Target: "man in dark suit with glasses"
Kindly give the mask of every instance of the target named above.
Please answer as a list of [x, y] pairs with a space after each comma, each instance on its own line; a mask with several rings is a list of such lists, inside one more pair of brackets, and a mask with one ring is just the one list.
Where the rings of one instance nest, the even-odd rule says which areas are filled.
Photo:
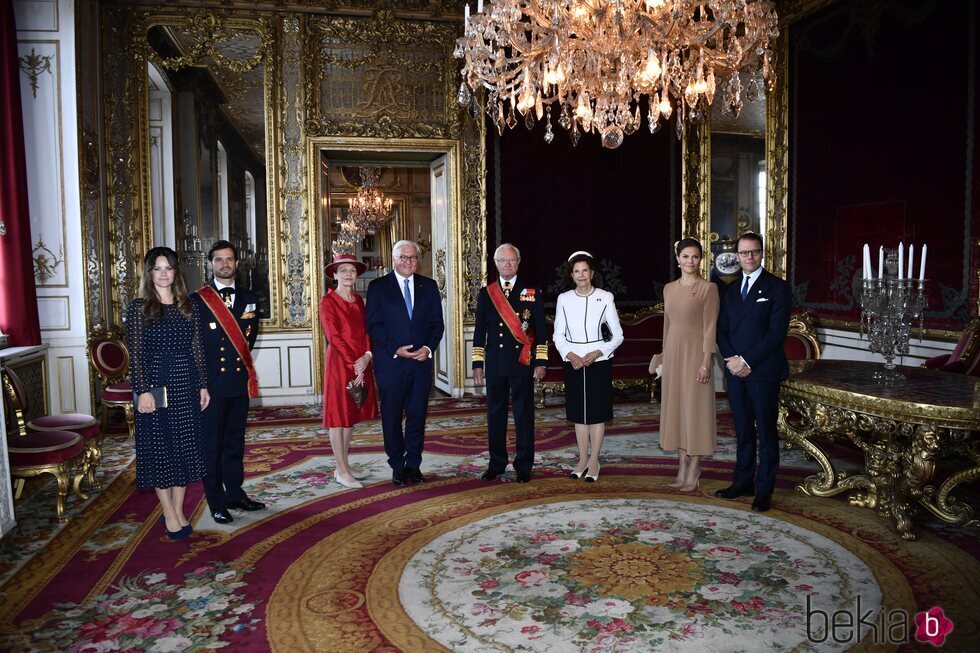
[[762, 268], [763, 240], [758, 234], [747, 232], [738, 237], [737, 253], [742, 272], [737, 283], [733, 282], [723, 291], [717, 329], [717, 340], [720, 352], [725, 359], [728, 396], [736, 431], [737, 445], [736, 465], [731, 486], [715, 492], [716, 496], [727, 499], [754, 495], [752, 510], [758, 512], [769, 511], [779, 460], [779, 447], [777, 427], [779, 385], [789, 375], [784, 343], [787, 335], [792, 303], [789, 284]]
[[444, 325], [440, 294], [434, 280], [416, 273], [420, 251], [415, 242], [404, 240], [394, 244], [392, 256], [394, 271], [371, 282], [368, 288], [366, 312], [367, 329], [371, 339], [375, 377], [379, 393], [384, 443], [389, 465], [392, 469], [392, 482], [399, 487], [411, 482], [416, 484], [426, 482], [420, 470], [428, 403], [433, 371], [432, 357], [443, 335]]

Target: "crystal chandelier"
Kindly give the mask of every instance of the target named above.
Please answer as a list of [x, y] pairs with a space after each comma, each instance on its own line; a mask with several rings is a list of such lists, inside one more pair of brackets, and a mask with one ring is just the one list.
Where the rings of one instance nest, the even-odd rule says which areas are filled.
[[[545, 142], [553, 141], [552, 113], [576, 145], [582, 132], [597, 131], [604, 147], [615, 148], [641, 125], [643, 107], [652, 134], [676, 111], [678, 136], [682, 135], [684, 115], [698, 123], [707, 115], [719, 85], [724, 105], [738, 115], [744, 98], [751, 100], [758, 96], [758, 72], [769, 86], [774, 81], [773, 52], [768, 47], [778, 34], [775, 3], [763, 0], [490, 0], [486, 12], [480, 0], [473, 16], [466, 5], [463, 36], [457, 40], [454, 56], [464, 59], [462, 83], [457, 98], [462, 106], [477, 105], [476, 92], [482, 85], [487, 91], [486, 110], [502, 135], [505, 127], [515, 127], [521, 115], [529, 129], [536, 120], [546, 120]], [[738, 73], [747, 72], [753, 77], [744, 89]]]
[[339, 232], [333, 242], [331, 248], [332, 252], [335, 256], [343, 254], [352, 255], [356, 254], [356, 248], [361, 239], [363, 233], [351, 219], [346, 219], [341, 222]]
[[392, 199], [384, 197], [383, 193], [377, 188], [381, 172], [378, 168], [362, 167], [360, 173], [362, 186], [358, 191], [357, 196], [349, 200], [349, 219], [363, 232], [375, 232], [384, 227], [392, 208]]

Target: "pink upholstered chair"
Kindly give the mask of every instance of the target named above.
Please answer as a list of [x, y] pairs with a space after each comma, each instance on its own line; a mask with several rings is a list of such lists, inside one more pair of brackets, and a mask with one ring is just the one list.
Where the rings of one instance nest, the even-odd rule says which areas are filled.
[[813, 323], [813, 318], [807, 313], [798, 313], [791, 316], [788, 335], [784, 344], [784, 349], [788, 360], [814, 360], [820, 358], [820, 346]]
[[971, 376], [980, 376], [980, 318], [975, 318], [967, 326], [953, 351], [927, 360], [924, 364], [925, 367], [944, 371], [965, 374]]
[[[85, 470], [89, 487], [93, 489], [100, 489], [101, 485], [96, 481], [95, 470], [102, 456], [101, 449], [102, 432], [98, 421], [93, 416], [79, 413], [65, 413], [54, 415], [47, 415], [35, 418], [27, 422], [26, 427], [27, 432], [71, 432], [76, 433], [82, 437], [85, 448]], [[21, 380], [12, 369], [7, 368], [6, 372], [8, 381], [16, 394], [23, 411], [29, 405], [28, 396]]]
[[129, 367], [129, 354], [121, 330], [113, 328], [96, 330], [89, 337], [87, 351], [90, 363], [102, 382], [101, 400], [102, 404], [102, 427], [105, 432], [108, 426], [108, 409], [113, 408], [123, 408], [130, 437], [134, 437], [134, 418], [131, 383], [128, 379]]
[[16, 385], [12, 380], [17, 377], [5, 367], [3, 374], [4, 397], [8, 409], [7, 413], [12, 423], [8, 430], [7, 441], [11, 475], [14, 480], [15, 501], [21, 497], [27, 480], [46, 473], [55, 476], [58, 486], [56, 505], [58, 519], [62, 522], [69, 521], [65, 506], [70, 480], [76, 496], [83, 500], [88, 498], [82, 492], [80, 486], [86, 472], [88, 458], [82, 436], [75, 432], [54, 430], [29, 432], [23, 416], [27, 405], [24, 390], [18, 379]]

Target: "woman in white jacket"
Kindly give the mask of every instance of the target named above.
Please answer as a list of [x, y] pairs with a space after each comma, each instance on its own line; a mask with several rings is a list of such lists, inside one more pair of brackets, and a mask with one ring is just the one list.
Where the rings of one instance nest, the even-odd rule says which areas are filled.
[[564, 376], [566, 392], [566, 418], [574, 423], [579, 455], [578, 465], [570, 475], [575, 480], [584, 477], [588, 483], [598, 480], [600, 467], [599, 458], [606, 422], [612, 419], [612, 359], [614, 351], [624, 340], [612, 293], [595, 287], [592, 282], [598, 266], [589, 252], [577, 251], [570, 256], [566, 267], [576, 287], [558, 296], [553, 341], [564, 363]]

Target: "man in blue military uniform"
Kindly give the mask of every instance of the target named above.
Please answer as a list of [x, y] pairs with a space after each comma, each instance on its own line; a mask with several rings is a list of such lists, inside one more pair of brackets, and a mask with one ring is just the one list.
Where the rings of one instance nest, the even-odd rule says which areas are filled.
[[[215, 277], [212, 284], [191, 295], [200, 304], [201, 328], [207, 372], [207, 386], [213, 400], [203, 414], [203, 429], [205, 448], [205, 465], [204, 490], [212, 518], [220, 525], [233, 522], [229, 509], [252, 511], [264, 509], [265, 505], [248, 497], [242, 488], [244, 477], [244, 439], [250, 395], [250, 375], [254, 392], [258, 392], [250, 352], [259, 333], [258, 297], [248, 289], [236, 286], [237, 250], [229, 241], [218, 240], [207, 253]], [[206, 299], [205, 293], [216, 300], [211, 307]], [[220, 301], [210, 290], [216, 291]]]
[[514, 417], [516, 436], [516, 450], [513, 465], [519, 483], [529, 482], [534, 459], [534, 417], [533, 398], [534, 380], [544, 379], [548, 356], [547, 335], [542, 295], [539, 290], [516, 279], [521, 257], [519, 250], [510, 243], [499, 246], [493, 256], [498, 272], [498, 281], [481, 289], [478, 298], [473, 343], [473, 373], [475, 385], [486, 384], [488, 434], [490, 457], [488, 468], [480, 477], [485, 481], [492, 481], [502, 474], [507, 466], [506, 435], [509, 395]]

